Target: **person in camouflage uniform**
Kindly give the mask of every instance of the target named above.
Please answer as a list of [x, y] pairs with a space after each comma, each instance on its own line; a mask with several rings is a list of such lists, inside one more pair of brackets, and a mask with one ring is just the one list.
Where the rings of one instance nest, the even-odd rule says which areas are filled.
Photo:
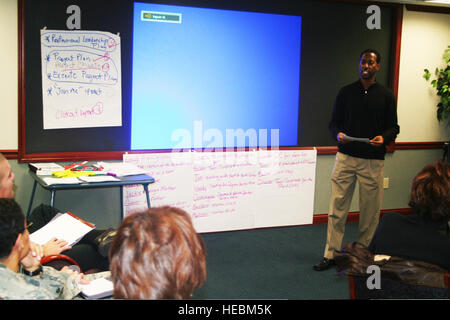
[[102, 277], [106, 277], [110, 275], [109, 271], [89, 275], [85, 275], [66, 267], [59, 271], [50, 267], [41, 266], [39, 257], [33, 255], [30, 249], [30, 241], [25, 219], [22, 210], [15, 200], [11, 199], [0, 199], [0, 299], [71, 299], [78, 298], [81, 291], [81, 285], [86, 284], [95, 279]]
[[[81, 289], [76, 280], [75, 273], [70, 274], [70, 269], [65, 269], [69, 272], [59, 271], [50, 267], [43, 266], [39, 278], [29, 276], [13, 271], [4, 265], [0, 264], [0, 299], [17, 300], [40, 299], [63, 299], [67, 300], [74, 299], [81, 299], [80, 293]], [[110, 271], [86, 275], [83, 280], [91, 281], [98, 278], [110, 276]]]

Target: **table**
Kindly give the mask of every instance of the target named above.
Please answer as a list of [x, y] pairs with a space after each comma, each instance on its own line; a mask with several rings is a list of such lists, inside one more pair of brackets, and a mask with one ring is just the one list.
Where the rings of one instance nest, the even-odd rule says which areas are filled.
[[145, 174], [117, 177], [121, 181], [95, 182], [84, 182], [77, 184], [61, 184], [47, 185], [42, 178], [48, 177], [50, 176], [40, 176], [31, 170], [30, 169], [30, 174], [34, 181], [33, 187], [27, 213], [27, 219], [31, 211], [37, 184], [38, 184], [45, 189], [51, 191], [50, 206], [54, 207], [55, 195], [56, 191], [63, 190], [83, 189], [94, 188], [116, 187], [120, 187], [120, 196], [121, 218], [122, 221], [123, 217], [123, 186], [130, 185], [142, 185], [144, 188], [146, 196], [148, 209], [150, 206], [150, 202], [148, 190], [148, 185], [155, 182], [154, 178]]

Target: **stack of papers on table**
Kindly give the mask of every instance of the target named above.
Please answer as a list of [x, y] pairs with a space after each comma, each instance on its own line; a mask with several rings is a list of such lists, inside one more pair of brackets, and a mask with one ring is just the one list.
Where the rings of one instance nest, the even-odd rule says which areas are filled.
[[116, 163], [99, 162], [98, 165], [100, 165], [104, 168], [101, 173], [106, 173], [115, 175], [120, 176], [125, 176], [136, 175], [145, 174], [147, 173], [143, 170], [132, 164], [120, 162]]
[[77, 179], [84, 181], [83, 182], [93, 183], [98, 182], [114, 182], [119, 181], [121, 180], [114, 177], [115, 176], [105, 175], [96, 175], [92, 176], [82, 176]]
[[46, 177], [41, 179], [48, 185], [65, 184], [80, 184], [82, 181], [77, 178], [77, 177], [61, 178]]
[[46, 225], [30, 235], [30, 240], [35, 243], [43, 245], [53, 238], [55, 238], [67, 241], [70, 246], [74, 245], [76, 243], [86, 234], [95, 228], [95, 225], [85, 221], [72, 213], [68, 212], [63, 214], [59, 214]]
[[32, 171], [36, 172], [37, 175], [53, 175], [51, 174], [55, 171], [65, 170], [62, 166], [55, 163], [31, 163], [30, 162], [29, 167]]

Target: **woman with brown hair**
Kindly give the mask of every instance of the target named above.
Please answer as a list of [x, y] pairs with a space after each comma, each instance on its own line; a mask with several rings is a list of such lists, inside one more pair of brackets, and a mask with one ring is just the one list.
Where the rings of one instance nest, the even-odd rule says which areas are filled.
[[449, 230], [450, 208], [450, 165], [441, 160], [425, 166], [413, 180], [409, 204], [412, 209], [413, 215], [403, 215], [391, 212], [384, 215], [369, 246], [369, 250], [376, 254], [383, 254], [432, 263], [450, 271], [450, 241]]
[[110, 249], [110, 267], [114, 289], [114, 298], [121, 299], [189, 299], [196, 288], [200, 287], [206, 279], [206, 253], [203, 241], [196, 232], [189, 216], [184, 210], [166, 206], [158, 208], [152, 208], [145, 211], [132, 214], [125, 218], [119, 227]]

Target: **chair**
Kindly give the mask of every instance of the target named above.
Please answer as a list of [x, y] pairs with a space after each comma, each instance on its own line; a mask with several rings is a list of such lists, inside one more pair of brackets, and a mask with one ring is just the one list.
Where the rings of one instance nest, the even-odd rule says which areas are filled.
[[431, 287], [430, 286], [406, 284], [400, 281], [391, 279], [385, 276], [381, 273], [380, 289], [369, 289], [367, 285], [367, 276], [362, 276], [348, 275], [350, 294], [350, 299], [428, 299], [450, 299], [450, 273], [444, 273], [444, 278], [445, 288]]

